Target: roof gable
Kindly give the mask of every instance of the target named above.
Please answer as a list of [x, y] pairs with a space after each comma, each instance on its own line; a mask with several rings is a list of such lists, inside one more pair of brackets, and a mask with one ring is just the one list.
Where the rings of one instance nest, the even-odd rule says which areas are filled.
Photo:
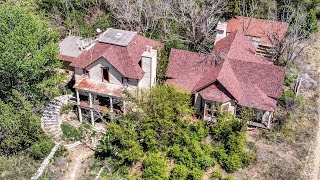
[[244, 32], [246, 36], [256, 37], [260, 37], [260, 42], [264, 44], [269, 44], [271, 43], [267, 35], [270, 34], [277, 33], [280, 38], [284, 38], [288, 28], [288, 24], [284, 22], [274, 21], [269, 20], [261, 19], [250, 18], [242, 16], [238, 16], [228, 21], [227, 26], [227, 33], [230, 33], [235, 31], [239, 31]]

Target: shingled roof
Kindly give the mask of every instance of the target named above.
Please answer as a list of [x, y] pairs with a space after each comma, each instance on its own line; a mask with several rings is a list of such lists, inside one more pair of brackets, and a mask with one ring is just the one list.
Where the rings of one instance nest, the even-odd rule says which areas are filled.
[[288, 28], [288, 24], [284, 22], [275, 21], [260, 19], [251, 18], [242, 16], [238, 16], [228, 21], [227, 26], [227, 33], [230, 33], [238, 30], [239, 31], [244, 32], [246, 36], [257, 37], [261, 38], [260, 39], [260, 43], [265, 44], [270, 44], [270, 39], [269, 41], [268, 35], [275, 33], [281, 38], [285, 37]]
[[[79, 56], [75, 57], [69, 57], [65, 55], [60, 54], [60, 59], [66, 61], [71, 62], [70, 66], [83, 69], [101, 58], [105, 58], [107, 60], [122, 74], [126, 77], [136, 79], [141, 79], [143, 76], [143, 72], [141, 68], [138, 63], [141, 59], [141, 56], [146, 49], [146, 46], [151, 46], [155, 48], [161, 48], [164, 46], [160, 42], [144, 37], [135, 33], [135, 34], [130, 32], [133, 37], [128, 44], [124, 45], [118, 45], [113, 43], [109, 43], [104, 41], [96, 41], [88, 48], [82, 51]], [[126, 32], [122, 30], [118, 31]]]
[[[285, 68], [274, 65], [265, 59], [254, 54], [255, 50], [254, 46], [250, 43], [249, 39], [245, 37], [243, 33], [239, 31], [235, 31], [225, 38], [219, 41], [213, 50], [213, 53], [208, 55], [181, 50], [172, 49], [169, 58], [169, 65], [167, 73], [168, 78], [167, 83], [181, 87], [193, 93], [198, 93], [205, 99], [224, 103], [230, 99], [234, 99], [241, 105], [269, 111], [274, 111], [276, 106], [276, 101], [280, 96], [284, 78]], [[204, 60], [209, 58], [214, 59], [221, 51], [225, 53], [220, 63], [212, 63]]]

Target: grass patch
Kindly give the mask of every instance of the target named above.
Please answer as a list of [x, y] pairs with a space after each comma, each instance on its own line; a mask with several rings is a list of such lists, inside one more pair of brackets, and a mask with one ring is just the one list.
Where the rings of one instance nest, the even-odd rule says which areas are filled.
[[82, 139], [83, 137], [83, 129], [81, 127], [77, 128], [65, 123], [64, 123], [60, 125], [62, 126], [61, 127], [63, 134], [63, 136], [67, 139], [73, 141], [78, 141]]
[[60, 112], [60, 115], [66, 114], [73, 110], [74, 105], [70, 103], [66, 105], [63, 105]]

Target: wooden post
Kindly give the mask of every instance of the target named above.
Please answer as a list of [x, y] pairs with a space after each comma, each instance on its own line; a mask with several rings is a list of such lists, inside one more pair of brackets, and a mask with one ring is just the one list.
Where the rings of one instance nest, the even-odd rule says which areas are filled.
[[82, 111], [80, 105], [80, 99], [78, 90], [76, 90], [77, 106], [78, 104], [77, 108], [78, 106], [79, 120], [82, 124]]
[[76, 90], [76, 95], [77, 101], [77, 105], [80, 105], [80, 101], [79, 94], [78, 90]]
[[123, 107], [124, 115], [126, 112], [126, 103], [124, 99], [123, 101]]
[[271, 122], [272, 116], [272, 112], [269, 112], [268, 120], [267, 127], [269, 130], [271, 127]]
[[91, 109], [93, 107], [92, 98], [92, 94], [91, 93], [87, 93], [89, 94], [89, 103]]
[[207, 104], [205, 100], [204, 101], [204, 112], [203, 117], [207, 116], [206, 115], [207, 108]]
[[81, 108], [78, 104], [78, 108], [79, 118], [80, 123], [82, 123], [82, 113]]
[[91, 119], [92, 126], [94, 126], [94, 118], [93, 109], [90, 109]]
[[109, 97], [110, 101], [110, 112], [113, 112], [113, 102], [112, 97]]

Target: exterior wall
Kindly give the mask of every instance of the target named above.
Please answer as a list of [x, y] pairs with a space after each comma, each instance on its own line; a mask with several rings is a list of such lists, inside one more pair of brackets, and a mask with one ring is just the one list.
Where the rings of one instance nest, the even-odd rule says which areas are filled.
[[78, 81], [82, 79], [84, 74], [83, 73], [83, 69], [79, 68], [74, 68], [75, 72], [74, 70], [75, 74], [74, 72], [75, 80], [76, 84], [78, 82], [80, 82]]
[[139, 82], [138, 86], [141, 88], [148, 88], [151, 86], [155, 85], [156, 81], [156, 70], [157, 58], [157, 54], [156, 50], [151, 50], [151, 52], [144, 52], [144, 54], [142, 56], [141, 62], [142, 70], [144, 71], [144, 75], [142, 79]]
[[91, 80], [98, 81], [102, 82], [102, 67], [108, 67], [109, 69], [109, 77], [110, 81], [109, 83], [122, 85], [122, 79], [124, 76], [113, 66], [105, 59], [103, 58], [101, 58], [87, 67], [86, 69], [89, 70], [89, 76]]

